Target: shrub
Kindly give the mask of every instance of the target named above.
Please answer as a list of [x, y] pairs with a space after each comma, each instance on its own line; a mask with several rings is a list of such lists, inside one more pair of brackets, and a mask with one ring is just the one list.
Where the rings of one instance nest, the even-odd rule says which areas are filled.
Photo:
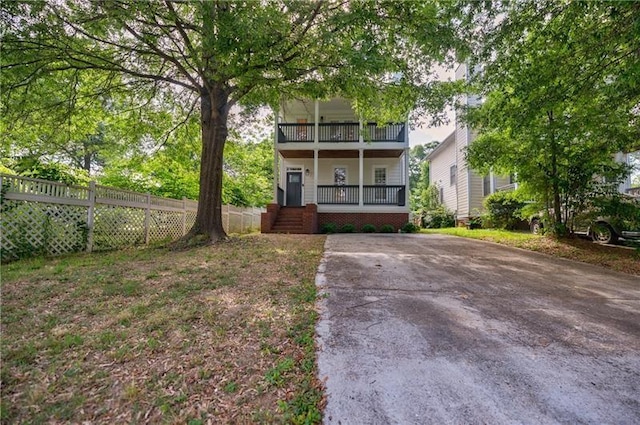
[[414, 233], [418, 232], [419, 228], [419, 227], [414, 224], [415, 223], [407, 222], [401, 228], [403, 232], [408, 233]]
[[489, 220], [494, 227], [512, 230], [517, 226], [521, 219], [522, 215], [522, 209], [526, 203], [522, 201], [517, 191], [507, 192], [496, 192], [488, 196], [484, 201], [484, 205], [486, 209]]
[[336, 223], [328, 222], [330, 223], [326, 223], [321, 226], [321, 233], [325, 233], [327, 234], [332, 233], [336, 233], [337, 231], [337, 225]]
[[353, 233], [355, 230], [355, 226], [352, 224], [346, 224], [342, 226], [340, 230], [341, 233]]
[[374, 225], [370, 224], [365, 224], [364, 226], [363, 224], [362, 231], [364, 233], [372, 233], [376, 232], [376, 228]]
[[381, 226], [380, 231], [382, 233], [394, 233], [394, 228], [393, 226], [389, 224], [384, 224], [386, 225]]
[[422, 218], [423, 227], [428, 228], [438, 228], [453, 227], [455, 224], [455, 219], [453, 213], [449, 211], [442, 205], [441, 205], [436, 208], [432, 210], [427, 211]]

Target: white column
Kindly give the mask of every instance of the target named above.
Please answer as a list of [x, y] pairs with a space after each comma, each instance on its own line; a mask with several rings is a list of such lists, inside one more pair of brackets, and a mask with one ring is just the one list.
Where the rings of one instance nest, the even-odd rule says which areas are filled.
[[363, 194], [364, 196], [363, 189], [363, 182], [364, 172], [363, 168], [364, 163], [363, 150], [361, 147], [359, 150], [359, 206], [363, 206], [364, 205], [363, 200]]
[[278, 134], [279, 130], [278, 125], [278, 111], [274, 110], [274, 169], [273, 192], [273, 203], [278, 203], [278, 183], [280, 172], [279, 174], [278, 158], [279, 160], [278, 143]]
[[[410, 188], [409, 181], [409, 177], [408, 173], [409, 167], [409, 150], [408, 143], [406, 149], [405, 147], [404, 156], [404, 171], [405, 193], [405, 207], [409, 207]], [[405, 131], [408, 131], [408, 128], [406, 128]]]
[[317, 197], [317, 191], [318, 181], [317, 181], [319, 173], [318, 172], [318, 150], [314, 149], [313, 175], [313, 182], [314, 180], [313, 189], [313, 203], [317, 205], [318, 202]]
[[315, 110], [314, 125], [314, 143], [316, 147], [319, 142], [319, 100], [315, 98], [314, 105]]

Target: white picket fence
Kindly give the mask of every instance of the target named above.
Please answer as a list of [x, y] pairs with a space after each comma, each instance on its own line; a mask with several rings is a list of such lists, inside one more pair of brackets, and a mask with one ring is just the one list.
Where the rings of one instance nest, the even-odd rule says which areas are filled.
[[[1, 202], [0, 234], [2, 261], [33, 254], [57, 255], [70, 252], [107, 250], [178, 239], [189, 231], [195, 221], [198, 203], [187, 199], [178, 200], [160, 197], [98, 185], [94, 181], [87, 186], [79, 186], [4, 174], [0, 174]], [[263, 210], [258, 208], [242, 208], [226, 205], [222, 207], [223, 226], [227, 233], [245, 233], [260, 230], [260, 216]]]

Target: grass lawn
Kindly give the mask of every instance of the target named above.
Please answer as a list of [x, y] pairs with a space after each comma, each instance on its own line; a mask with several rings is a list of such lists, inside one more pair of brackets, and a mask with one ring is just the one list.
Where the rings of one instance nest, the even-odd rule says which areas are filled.
[[487, 229], [478, 229], [470, 230], [458, 227], [459, 228], [431, 229], [422, 229], [421, 233], [439, 233], [489, 241], [520, 248], [536, 251], [550, 255], [602, 266], [614, 270], [640, 276], [640, 248], [632, 249], [613, 246], [600, 245], [584, 239], [574, 238], [560, 240], [524, 232]]
[[298, 235], [250, 235], [214, 246], [179, 252], [151, 248], [20, 261], [2, 266], [1, 423], [169, 423], [194, 424], [215, 423], [319, 423], [322, 398], [321, 384], [317, 381], [314, 340], [316, 286], [313, 279], [323, 251], [324, 236]]

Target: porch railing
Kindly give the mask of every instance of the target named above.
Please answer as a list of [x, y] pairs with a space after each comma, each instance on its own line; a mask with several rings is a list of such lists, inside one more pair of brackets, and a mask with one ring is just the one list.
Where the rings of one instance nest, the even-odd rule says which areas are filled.
[[278, 125], [278, 143], [295, 142], [314, 142], [314, 135], [315, 125], [312, 123], [282, 123]]
[[339, 186], [317, 186], [318, 194], [318, 204], [346, 204], [357, 205], [359, 202], [359, 186], [355, 185], [343, 185]]
[[[336, 142], [345, 142], [349, 143], [358, 142], [360, 138], [360, 128], [359, 123], [355, 122], [349, 123], [318, 123], [318, 141], [323, 143]], [[404, 123], [395, 123], [379, 126], [375, 123], [368, 123], [363, 126], [362, 136], [364, 141], [371, 142], [404, 142], [406, 129]], [[314, 142], [315, 136], [315, 123], [280, 123], [278, 126], [278, 143], [297, 142]]]
[[392, 205], [405, 206], [405, 186], [396, 186], [375, 185], [371, 186], [363, 186], [363, 203], [366, 205]]
[[[364, 205], [390, 205], [405, 206], [405, 186], [368, 185], [363, 187], [363, 201]], [[335, 185], [327, 185], [323, 186], [318, 186], [318, 204], [340, 204], [357, 205], [359, 202], [359, 186], [355, 185], [333, 186]]]
[[283, 206], [284, 206], [285, 202], [285, 193], [283, 189], [279, 186], [278, 185], [277, 192], [277, 199], [278, 205]]

